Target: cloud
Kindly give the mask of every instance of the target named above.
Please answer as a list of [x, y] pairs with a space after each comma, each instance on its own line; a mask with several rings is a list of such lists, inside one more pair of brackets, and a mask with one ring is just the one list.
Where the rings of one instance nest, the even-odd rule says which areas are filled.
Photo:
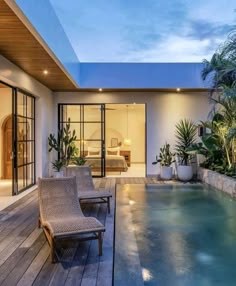
[[111, 1], [101, 0], [95, 0], [91, 1], [83, 0], [70, 0], [70, 6], [63, 0], [50, 0], [77, 54], [80, 61], [93, 62], [166, 62], [191, 62], [202, 61], [203, 58], [209, 58], [217, 48], [220, 43], [225, 40], [227, 34], [232, 28], [235, 23], [235, 15], [234, 10], [236, 7], [235, 1], [227, 0], [227, 2], [220, 0], [200, 0], [196, 1], [186, 0], [174, 0], [170, 1], [162, 0], [115, 0]]
[[[201, 62], [205, 58], [209, 59], [214, 51], [214, 47], [211, 49], [211, 40], [205, 39], [200, 41], [193, 38], [174, 36], [171, 35], [161, 42], [157, 42], [145, 50], [134, 51], [130, 51], [126, 56], [124, 61], [133, 62], [139, 61], [140, 62]], [[215, 39], [216, 43], [219, 44], [221, 39], [216, 40]]]

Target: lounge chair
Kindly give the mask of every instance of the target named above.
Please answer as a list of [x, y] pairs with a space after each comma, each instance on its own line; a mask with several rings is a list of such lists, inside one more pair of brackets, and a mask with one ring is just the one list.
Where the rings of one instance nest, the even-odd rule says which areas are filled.
[[85, 217], [82, 212], [77, 196], [76, 177], [68, 177], [66, 178], [43, 178], [38, 180], [39, 200], [40, 224], [45, 234], [51, 248], [51, 258], [52, 262], [59, 259], [55, 249], [55, 244], [57, 240], [64, 239], [70, 239], [75, 238], [85, 240], [98, 239], [98, 243], [99, 255], [102, 255], [102, 234], [105, 230], [104, 225], [99, 222], [95, 217]]
[[93, 180], [91, 173], [91, 168], [88, 166], [68, 166], [65, 171], [65, 175], [68, 176], [76, 176], [76, 177], [78, 196], [80, 203], [106, 203], [107, 205], [108, 213], [110, 213], [110, 199], [113, 195], [108, 191], [102, 191], [96, 190], [94, 185]]

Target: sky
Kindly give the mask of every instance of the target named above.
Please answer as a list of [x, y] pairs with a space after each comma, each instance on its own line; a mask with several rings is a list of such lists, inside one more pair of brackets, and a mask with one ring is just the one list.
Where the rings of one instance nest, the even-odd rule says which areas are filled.
[[53, 7], [78, 57], [81, 62], [202, 62], [203, 59], [209, 59], [236, 24], [236, 0], [136, 0], [50, 0]]

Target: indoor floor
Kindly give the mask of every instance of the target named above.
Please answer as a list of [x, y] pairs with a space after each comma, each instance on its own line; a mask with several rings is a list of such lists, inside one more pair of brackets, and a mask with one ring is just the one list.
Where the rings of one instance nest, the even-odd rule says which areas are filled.
[[137, 163], [132, 163], [130, 167], [129, 167], [127, 172], [111, 172], [106, 174], [106, 177], [145, 177], [146, 175], [146, 166], [145, 164]]

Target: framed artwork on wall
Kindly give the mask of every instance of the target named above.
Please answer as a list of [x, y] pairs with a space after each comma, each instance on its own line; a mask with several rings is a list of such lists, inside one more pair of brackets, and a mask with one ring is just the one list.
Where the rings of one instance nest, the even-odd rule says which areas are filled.
[[111, 138], [111, 147], [117, 147], [118, 145], [118, 138]]

